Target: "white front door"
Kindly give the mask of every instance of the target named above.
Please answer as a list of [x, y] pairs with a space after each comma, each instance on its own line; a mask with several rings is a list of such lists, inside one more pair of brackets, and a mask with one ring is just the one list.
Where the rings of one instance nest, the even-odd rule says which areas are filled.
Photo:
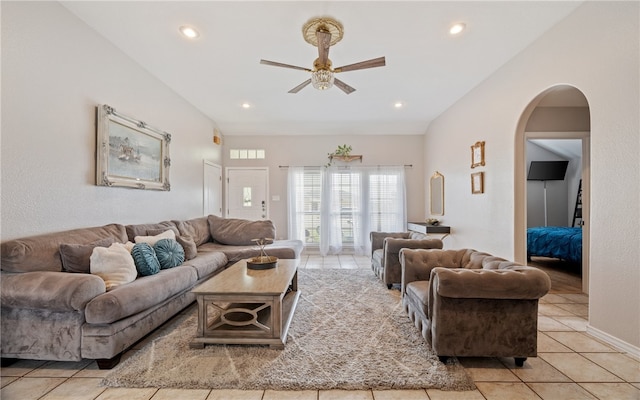
[[268, 219], [269, 215], [268, 210], [268, 168], [240, 168], [226, 167], [227, 183], [226, 190], [227, 218], [236, 218], [254, 220]]
[[203, 187], [203, 213], [205, 216], [210, 215], [222, 216], [222, 167], [206, 160], [203, 163], [203, 174], [204, 178]]

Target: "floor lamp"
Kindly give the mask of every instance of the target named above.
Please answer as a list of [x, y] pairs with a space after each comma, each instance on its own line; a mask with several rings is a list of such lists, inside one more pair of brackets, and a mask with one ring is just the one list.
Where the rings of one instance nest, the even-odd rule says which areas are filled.
[[547, 227], [548, 225], [547, 205], [547, 191], [546, 180], [543, 180], [543, 186], [544, 198], [543, 202], [544, 206], [544, 226]]
[[530, 165], [527, 180], [537, 180], [543, 182], [543, 186], [544, 196], [543, 200], [544, 204], [544, 227], [548, 226], [547, 203], [547, 180], [564, 180], [568, 163], [565, 159], [561, 161], [532, 161]]

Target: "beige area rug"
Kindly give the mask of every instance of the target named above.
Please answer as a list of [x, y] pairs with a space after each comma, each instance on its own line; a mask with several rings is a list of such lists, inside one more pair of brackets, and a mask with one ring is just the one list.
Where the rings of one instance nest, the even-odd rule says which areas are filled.
[[333, 389], [399, 389], [436, 388], [446, 390], [470, 390], [475, 388], [472, 380], [462, 366], [453, 357], [446, 365], [441, 363], [402, 309], [399, 290], [390, 290], [368, 270], [347, 270], [343, 269], [321, 270], [299, 270], [298, 279], [299, 288], [302, 292], [288, 335], [288, 340], [284, 350], [270, 349], [266, 346], [208, 345], [203, 349], [191, 349], [188, 344], [195, 335], [197, 310], [194, 306], [159, 329], [145, 346], [115, 368], [102, 382], [104, 386], [119, 387], [304, 390]]

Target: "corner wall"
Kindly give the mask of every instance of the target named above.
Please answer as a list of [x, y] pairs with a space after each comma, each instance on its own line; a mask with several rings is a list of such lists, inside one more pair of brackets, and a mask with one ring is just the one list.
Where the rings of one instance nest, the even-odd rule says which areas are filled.
[[[2, 73], [1, 172], [2, 184], [1, 240], [67, 229], [113, 223], [139, 223], [196, 217], [203, 214], [203, 158], [220, 164], [221, 147], [212, 144], [213, 122], [56, 2], [4, 2], [0, 3], [2, 15]], [[173, 134], [170, 146], [171, 166], [170, 175], [171, 191], [165, 192], [95, 186], [95, 106], [107, 103], [118, 111]]]
[[[591, 114], [591, 140], [590, 169], [591, 183], [590, 246], [590, 332], [640, 355], [640, 229], [640, 168], [638, 155], [640, 151], [640, 126], [639, 57], [640, 51], [639, 2], [586, 2], [575, 11], [450, 108], [430, 125], [425, 140], [425, 173], [438, 169], [445, 175], [445, 216], [453, 234], [446, 239], [448, 248], [471, 247], [509, 258], [518, 253], [515, 248], [515, 202], [525, 200], [515, 198], [515, 183], [524, 180], [526, 176], [515, 176], [513, 172], [524, 168], [515, 166], [515, 136], [519, 120], [527, 106], [538, 94], [555, 85], [568, 84], [582, 91], [588, 101]], [[478, 140], [486, 140], [486, 167], [470, 169], [470, 146]], [[471, 195], [470, 172], [485, 171], [485, 194]]]

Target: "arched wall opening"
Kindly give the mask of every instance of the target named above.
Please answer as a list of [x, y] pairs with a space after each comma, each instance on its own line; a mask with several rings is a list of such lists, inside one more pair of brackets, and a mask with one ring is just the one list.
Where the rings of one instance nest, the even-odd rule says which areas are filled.
[[[529, 192], [535, 188], [527, 179], [529, 162], [526, 150], [535, 142], [535, 147], [542, 146], [558, 159], [570, 159], [566, 182], [558, 184], [564, 185], [565, 209], [555, 213], [560, 216], [549, 222], [556, 226], [571, 226], [573, 222], [578, 226], [582, 225], [582, 251], [581, 264], [582, 292], [589, 293], [589, 214], [590, 192], [590, 111], [586, 96], [578, 89], [569, 85], [556, 85], [545, 90], [535, 97], [524, 110], [517, 125], [515, 141], [514, 185], [515, 189], [514, 208], [514, 254], [517, 262], [527, 263], [527, 227], [541, 225], [540, 215], [532, 214], [533, 205], [529, 204], [533, 199], [538, 200], [542, 194]], [[580, 180], [582, 193], [581, 198], [581, 218], [577, 221], [573, 220], [574, 209]], [[547, 224], [547, 189], [545, 181], [545, 197], [544, 224]]]

